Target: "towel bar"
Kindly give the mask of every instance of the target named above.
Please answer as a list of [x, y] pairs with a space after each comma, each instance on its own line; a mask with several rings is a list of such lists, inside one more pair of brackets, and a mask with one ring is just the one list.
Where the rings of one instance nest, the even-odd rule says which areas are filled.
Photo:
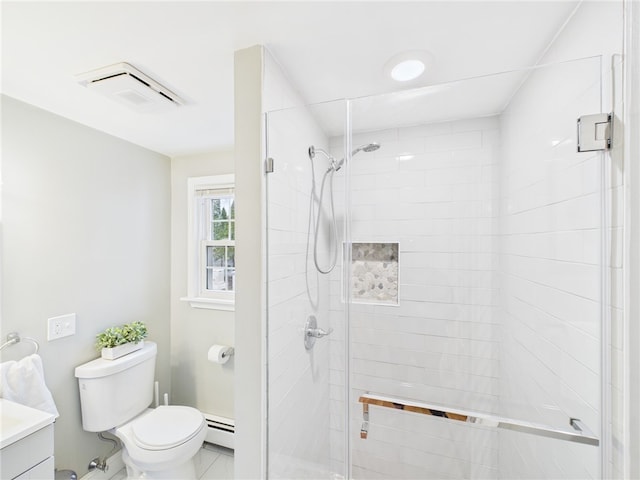
[[0, 350], [4, 349], [5, 347], [19, 343], [22, 339], [31, 342], [35, 347], [34, 353], [38, 353], [39, 349], [39, 343], [34, 339], [30, 337], [25, 337], [27, 336], [21, 338], [17, 332], [12, 332], [7, 335], [7, 340], [4, 344], [0, 345]]
[[363, 424], [360, 434], [361, 438], [366, 439], [368, 432], [370, 413], [369, 405], [377, 406], [440, 417], [452, 420], [505, 429], [552, 438], [595, 446], [599, 446], [599, 440], [579, 419], [571, 418], [568, 422], [572, 429], [560, 429], [555, 427], [518, 420], [510, 419], [491, 415], [452, 409], [444, 407], [411, 400], [366, 393], [359, 397], [359, 402], [363, 404]]

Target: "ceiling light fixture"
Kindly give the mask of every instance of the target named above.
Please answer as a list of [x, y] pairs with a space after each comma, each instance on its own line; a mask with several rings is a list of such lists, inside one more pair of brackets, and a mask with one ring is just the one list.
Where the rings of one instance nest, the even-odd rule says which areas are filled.
[[423, 76], [427, 72], [432, 64], [432, 55], [426, 51], [406, 51], [395, 55], [388, 60], [383, 68], [386, 75], [395, 81], [400, 82], [409, 82], [417, 79]]
[[425, 70], [425, 65], [422, 61], [415, 59], [411, 59], [402, 61], [394, 66], [391, 71], [391, 77], [395, 80], [401, 82], [413, 80], [419, 77]]

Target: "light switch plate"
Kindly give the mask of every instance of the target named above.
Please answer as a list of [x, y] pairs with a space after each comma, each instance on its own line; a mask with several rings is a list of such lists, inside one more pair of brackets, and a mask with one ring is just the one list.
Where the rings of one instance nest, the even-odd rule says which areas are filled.
[[73, 313], [60, 316], [49, 318], [47, 322], [47, 340], [49, 341], [61, 338], [75, 334], [76, 328], [76, 314]]

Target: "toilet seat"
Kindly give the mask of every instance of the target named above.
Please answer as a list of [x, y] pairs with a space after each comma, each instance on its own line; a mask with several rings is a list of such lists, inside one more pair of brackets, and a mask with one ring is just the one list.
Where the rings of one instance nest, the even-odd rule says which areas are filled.
[[137, 446], [146, 450], [166, 450], [181, 445], [197, 435], [203, 425], [203, 416], [199, 411], [190, 407], [178, 406], [160, 406], [147, 414], [131, 422], [131, 428], [133, 435], [133, 439]]
[[[132, 464], [137, 469], [143, 472], [153, 472], [166, 470], [190, 461], [201, 447], [207, 433], [206, 422], [203, 414], [194, 408], [181, 406], [160, 406], [155, 409], [149, 409], [120, 427], [114, 428], [111, 432], [117, 436], [123, 443], [123, 456], [126, 465]], [[180, 420], [185, 420], [185, 425], [180, 425]]]

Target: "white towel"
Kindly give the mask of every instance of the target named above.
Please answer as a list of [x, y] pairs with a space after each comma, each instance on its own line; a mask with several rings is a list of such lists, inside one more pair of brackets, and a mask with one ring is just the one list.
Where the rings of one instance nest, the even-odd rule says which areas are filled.
[[42, 361], [41, 357], [36, 354], [32, 354], [18, 361], [8, 361], [0, 364], [0, 397], [27, 406], [43, 411], [54, 414], [57, 418], [59, 414], [51, 394], [45, 383]]

